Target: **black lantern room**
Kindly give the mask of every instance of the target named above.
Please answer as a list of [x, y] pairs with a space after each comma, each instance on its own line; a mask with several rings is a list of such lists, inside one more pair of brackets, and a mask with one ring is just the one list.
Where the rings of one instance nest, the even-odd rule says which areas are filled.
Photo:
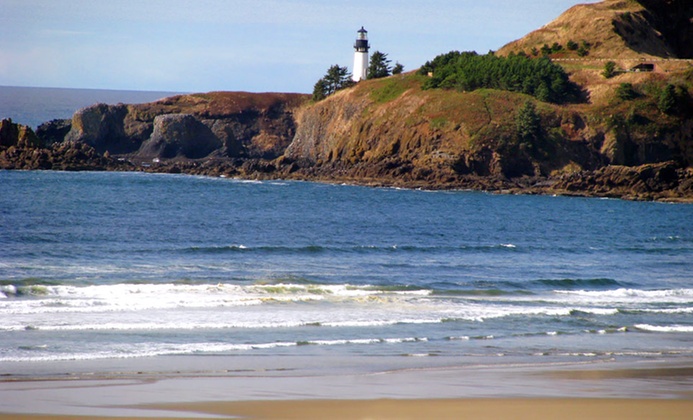
[[356, 52], [368, 52], [369, 48], [367, 32], [362, 25], [360, 30], [357, 31], [357, 38], [354, 47]]

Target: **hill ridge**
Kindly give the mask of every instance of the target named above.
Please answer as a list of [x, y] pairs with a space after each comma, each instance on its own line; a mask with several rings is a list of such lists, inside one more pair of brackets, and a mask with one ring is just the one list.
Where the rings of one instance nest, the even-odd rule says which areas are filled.
[[592, 58], [627, 59], [684, 58], [693, 58], [693, 3], [688, 3], [684, 0], [606, 0], [601, 2], [575, 5], [563, 13], [553, 21], [517, 40], [510, 42], [498, 50], [499, 55], [523, 52], [530, 55], [532, 51], [540, 51], [544, 45], [552, 46], [556, 42], [564, 47], [557, 56], [576, 56], [577, 49], [570, 51], [566, 47], [569, 41], [589, 46], [586, 52]]

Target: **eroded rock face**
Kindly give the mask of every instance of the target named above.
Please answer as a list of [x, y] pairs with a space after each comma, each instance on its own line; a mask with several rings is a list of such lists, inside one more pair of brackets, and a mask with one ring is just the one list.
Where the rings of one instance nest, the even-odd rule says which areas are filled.
[[37, 147], [40, 145], [40, 141], [31, 128], [25, 125], [13, 123], [11, 119], [0, 120], [0, 147], [5, 148], [14, 146], [19, 148], [26, 147]]
[[[61, 141], [80, 142], [93, 147], [100, 153], [108, 152], [112, 155], [130, 155], [139, 157], [180, 158], [198, 159], [211, 155], [228, 158], [273, 159], [281, 156], [294, 137], [296, 125], [293, 113], [307, 100], [308, 95], [275, 93], [211, 92], [206, 94], [178, 95], [150, 103], [131, 105], [115, 105], [97, 104], [78, 110], [69, 123], [54, 121], [44, 124], [41, 135], [46, 145]], [[61, 131], [67, 127], [67, 133]]]
[[180, 157], [195, 159], [203, 158], [220, 148], [222, 144], [209, 127], [190, 114], [168, 114], [155, 117], [153, 124], [153, 132], [149, 140], [144, 141], [137, 155], [144, 157], [155, 157], [169, 159]]
[[65, 137], [66, 141], [85, 143], [95, 149], [100, 153], [108, 152], [112, 154], [129, 153], [136, 151], [140, 144], [126, 136], [123, 121], [128, 111], [125, 105], [116, 105], [96, 104], [79, 110], [73, 115], [70, 132]]

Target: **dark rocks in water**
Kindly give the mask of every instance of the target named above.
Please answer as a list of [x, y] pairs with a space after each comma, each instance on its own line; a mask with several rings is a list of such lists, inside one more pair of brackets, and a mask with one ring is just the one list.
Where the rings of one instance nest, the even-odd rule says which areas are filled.
[[629, 198], [643, 200], [666, 199], [673, 199], [677, 197], [693, 197], [693, 171], [681, 168], [675, 161], [659, 163], [636, 166], [620, 166], [614, 165], [606, 166], [594, 171], [578, 173], [563, 177], [555, 182], [551, 187], [552, 191], [579, 193], [580, 195]]
[[222, 143], [207, 126], [198, 120], [195, 116], [188, 114], [168, 114], [155, 117], [153, 124], [153, 132], [150, 138], [142, 144], [138, 153], [139, 157], [172, 159], [178, 157], [197, 159], [205, 157], [221, 147]]
[[40, 139], [43, 145], [47, 146], [64, 141], [66, 136], [70, 132], [72, 124], [72, 119], [55, 119], [44, 123], [43, 123], [37, 127], [36, 134]]
[[25, 125], [15, 123], [10, 119], [4, 119], [0, 121], [0, 147], [6, 148], [11, 147], [25, 148], [36, 147], [40, 146], [40, 140], [36, 135], [31, 128]]
[[60, 143], [54, 143], [49, 150], [49, 162], [51, 167], [46, 169], [79, 171], [80, 170], [125, 170], [130, 169], [130, 165], [126, 162], [111, 158], [108, 154], [104, 155], [99, 153], [92, 147], [84, 143], [74, 142], [62, 142]]
[[64, 170], [124, 170], [131, 169], [131, 165], [127, 162], [112, 158], [108, 154], [104, 155], [96, 151], [93, 147], [81, 142], [54, 142], [48, 147], [44, 147], [40, 139], [29, 126], [13, 123], [10, 119], [0, 121], [0, 169], [22, 169], [26, 170], [41, 169]]

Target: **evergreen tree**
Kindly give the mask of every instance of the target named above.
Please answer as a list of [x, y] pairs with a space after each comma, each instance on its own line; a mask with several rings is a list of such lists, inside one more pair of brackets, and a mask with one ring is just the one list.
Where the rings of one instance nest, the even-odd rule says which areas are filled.
[[583, 57], [589, 55], [589, 52], [592, 46], [590, 43], [585, 40], [582, 40], [581, 43], [580, 47], [578, 49], [578, 56]]
[[516, 130], [517, 135], [521, 142], [530, 143], [530, 144], [541, 136], [541, 119], [537, 113], [536, 108], [533, 102], [527, 101], [519, 111], [515, 118]]
[[383, 53], [379, 51], [374, 51], [371, 57], [367, 73], [367, 79], [371, 79], [387, 77], [391, 74], [391, 68], [389, 64], [392, 60], [387, 59], [387, 54]]
[[398, 62], [396, 62], [396, 63], [392, 70], [392, 74], [394, 75], [398, 75], [402, 73], [404, 69], [404, 66]]
[[658, 103], [658, 107], [660, 111], [666, 114], [672, 114], [676, 110], [677, 104], [677, 100], [676, 89], [674, 85], [668, 84], [662, 91], [659, 96]]
[[341, 89], [352, 86], [353, 82], [349, 73], [347, 67], [341, 67], [336, 64], [329, 68], [325, 76], [315, 83], [313, 93], [313, 100], [318, 101], [323, 99]]
[[341, 89], [350, 86], [351, 77], [348, 71], [347, 67], [340, 67], [339, 65], [335, 64], [328, 69], [327, 73], [324, 78], [327, 85], [327, 95], [330, 95]]
[[616, 72], [616, 63], [612, 61], [608, 61], [605, 65], [602, 74], [606, 79], [611, 78], [615, 76]]
[[541, 48], [541, 52], [543, 56], [547, 56], [551, 54], [552, 50], [547, 44], [544, 44]]
[[327, 84], [324, 78], [321, 78], [315, 83], [312, 96], [312, 100], [317, 102], [318, 101], [325, 99], [327, 95]]

